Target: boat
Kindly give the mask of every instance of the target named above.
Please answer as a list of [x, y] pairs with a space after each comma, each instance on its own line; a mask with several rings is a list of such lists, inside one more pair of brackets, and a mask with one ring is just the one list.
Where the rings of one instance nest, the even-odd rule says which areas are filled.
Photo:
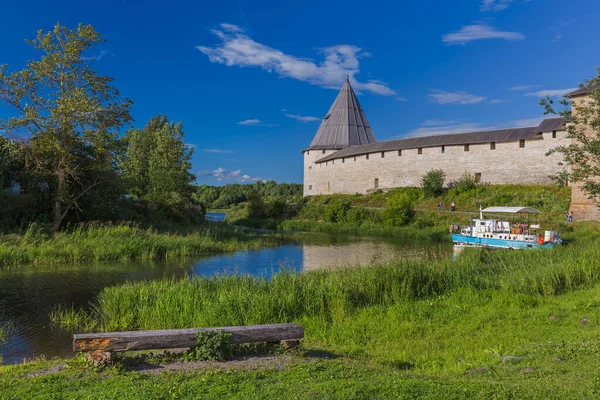
[[455, 254], [466, 247], [476, 247], [504, 249], [528, 249], [551, 248], [562, 243], [559, 232], [540, 229], [537, 216], [542, 213], [536, 209], [529, 207], [489, 207], [484, 209], [480, 207], [479, 216], [471, 217], [469, 225], [460, 227], [455, 224], [450, 225], [450, 233], [455, 246]]

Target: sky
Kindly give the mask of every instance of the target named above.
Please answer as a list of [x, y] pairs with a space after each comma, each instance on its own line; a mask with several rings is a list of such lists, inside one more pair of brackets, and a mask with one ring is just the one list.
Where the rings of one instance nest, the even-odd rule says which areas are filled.
[[[0, 64], [8, 64], [9, 71], [23, 68], [27, 61], [39, 57], [23, 39], [34, 37], [38, 29], [49, 31], [57, 21], [73, 29], [80, 23], [93, 25], [107, 41], [85, 56], [98, 73], [111, 76], [122, 95], [133, 100], [133, 126], [142, 127], [153, 115], [166, 114], [172, 121], [182, 121], [187, 143], [194, 147], [193, 168], [198, 184], [244, 183], [270, 179], [280, 182], [302, 182], [303, 159], [301, 151], [308, 146], [348, 74], [378, 141], [423, 135], [456, 133], [498, 128], [538, 125], [543, 113], [539, 98], [548, 95], [558, 98], [592, 76], [600, 62], [600, 53], [594, 50], [600, 33], [600, 0], [526, 0], [314, 1], [156, 1], [108, 0], [101, 2], [31, 0], [27, 2], [5, 2], [2, 6], [3, 21], [0, 25]], [[0, 105], [0, 117], [11, 115], [12, 110]]]

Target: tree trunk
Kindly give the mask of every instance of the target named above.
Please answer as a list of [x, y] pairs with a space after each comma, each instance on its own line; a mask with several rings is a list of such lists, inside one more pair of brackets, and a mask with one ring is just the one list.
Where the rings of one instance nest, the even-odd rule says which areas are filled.
[[64, 189], [65, 184], [64, 181], [64, 173], [65, 172], [61, 171], [57, 173], [58, 177], [58, 186], [56, 194], [55, 201], [53, 216], [52, 231], [54, 232], [58, 231], [59, 228], [65, 215], [63, 208], [62, 196]]

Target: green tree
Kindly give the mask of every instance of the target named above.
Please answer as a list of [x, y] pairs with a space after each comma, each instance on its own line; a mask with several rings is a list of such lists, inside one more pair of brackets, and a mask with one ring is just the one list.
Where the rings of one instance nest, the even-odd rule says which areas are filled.
[[24, 167], [23, 158], [23, 152], [21, 147], [15, 142], [2, 137], [0, 137], [0, 189], [10, 187], [14, 184], [19, 182], [19, 178], [22, 173]]
[[558, 104], [563, 105], [562, 110], [556, 111], [554, 107], [554, 100], [548, 97], [540, 101], [545, 108], [545, 114], [559, 114], [567, 120], [567, 135], [572, 141], [569, 145], [559, 146], [551, 150], [546, 154], [562, 153], [565, 164], [571, 168], [570, 181], [576, 183], [580, 183], [583, 190], [591, 200], [600, 205], [600, 66], [597, 70], [598, 75], [580, 86], [588, 89], [589, 96], [592, 101], [580, 101], [574, 100], [573, 104], [566, 99], [559, 100]]
[[155, 116], [141, 129], [132, 128], [127, 131], [124, 139], [126, 146], [125, 154], [121, 164], [122, 174], [127, 186], [129, 193], [150, 202], [158, 203], [168, 206], [175, 206], [190, 203], [193, 190], [191, 185], [196, 177], [190, 173], [193, 148], [185, 144], [185, 136], [181, 123], [169, 122], [167, 116]]
[[405, 193], [398, 193], [389, 198], [385, 208], [382, 212], [382, 217], [385, 224], [392, 226], [400, 226], [408, 224], [413, 218], [415, 214], [414, 207], [415, 203], [414, 198]]
[[83, 54], [104, 41], [91, 25], [79, 25], [76, 30], [70, 30], [58, 23], [51, 32], [43, 33], [40, 29], [35, 39], [26, 41], [42, 54], [39, 61], [29, 61], [24, 69], [9, 74], [6, 65], [0, 66], [0, 99], [17, 111], [17, 115], [0, 122], [0, 129], [28, 136], [29, 140], [25, 155], [26, 166], [42, 177], [53, 194], [53, 230], [57, 230], [69, 211], [76, 209], [80, 211], [79, 200], [94, 190], [100, 190], [103, 185], [110, 184], [117, 157], [119, 128], [131, 121], [130, 100], [122, 98], [118, 90], [111, 86], [112, 78], [105, 76], [100, 76], [91, 67]]
[[434, 197], [438, 196], [442, 194], [444, 190], [444, 183], [446, 175], [444, 171], [440, 169], [433, 169], [425, 174], [422, 179], [422, 186], [424, 193], [426, 197]]

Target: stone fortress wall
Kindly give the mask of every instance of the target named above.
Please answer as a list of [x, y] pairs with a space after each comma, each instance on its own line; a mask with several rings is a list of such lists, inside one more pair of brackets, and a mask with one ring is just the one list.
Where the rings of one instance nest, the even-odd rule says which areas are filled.
[[420, 186], [422, 177], [431, 169], [442, 169], [446, 174], [446, 183], [457, 180], [466, 172], [479, 176], [481, 182], [492, 184], [552, 184], [550, 176], [562, 171], [565, 167], [558, 164], [563, 157], [559, 154], [545, 155], [551, 148], [570, 143], [565, 129], [554, 132], [542, 132], [543, 139], [525, 141], [525, 147], [521, 148], [519, 141], [495, 143], [495, 150], [491, 149], [491, 143], [477, 144], [470, 144], [467, 152], [464, 145], [444, 146], [444, 153], [441, 146], [421, 149], [422, 154], [418, 154], [418, 149], [404, 149], [399, 156], [398, 150], [374, 153], [367, 155], [350, 156], [344, 159], [337, 159], [323, 163], [315, 163], [320, 159], [337, 151], [335, 150], [308, 150], [304, 152], [304, 196], [340, 193], [352, 194], [357, 193], [366, 193], [379, 189], [385, 190], [397, 187]]
[[[347, 77], [346, 81], [322, 122], [309, 147], [302, 151], [304, 162], [304, 195], [347, 194], [363, 194], [378, 190], [387, 190], [398, 187], [411, 187], [421, 186], [423, 176], [432, 169], [442, 169], [446, 174], [446, 183], [457, 180], [466, 172], [472, 174], [479, 182], [493, 184], [552, 184], [551, 176], [569, 169], [561, 163], [563, 154], [557, 153], [546, 155], [548, 151], [558, 146], [565, 146], [572, 143], [567, 132], [568, 121], [562, 118], [547, 118], [537, 127], [511, 129], [406, 139], [386, 142], [377, 142], [366, 116], [359, 103]], [[587, 219], [600, 220], [600, 209], [589, 199], [578, 184], [572, 186], [572, 200], [570, 208], [576, 220]], [[589, 94], [600, 88], [597, 82], [567, 94], [572, 103], [573, 116], [578, 114], [578, 105], [594, 101]], [[590, 127], [589, 135], [596, 135]]]

